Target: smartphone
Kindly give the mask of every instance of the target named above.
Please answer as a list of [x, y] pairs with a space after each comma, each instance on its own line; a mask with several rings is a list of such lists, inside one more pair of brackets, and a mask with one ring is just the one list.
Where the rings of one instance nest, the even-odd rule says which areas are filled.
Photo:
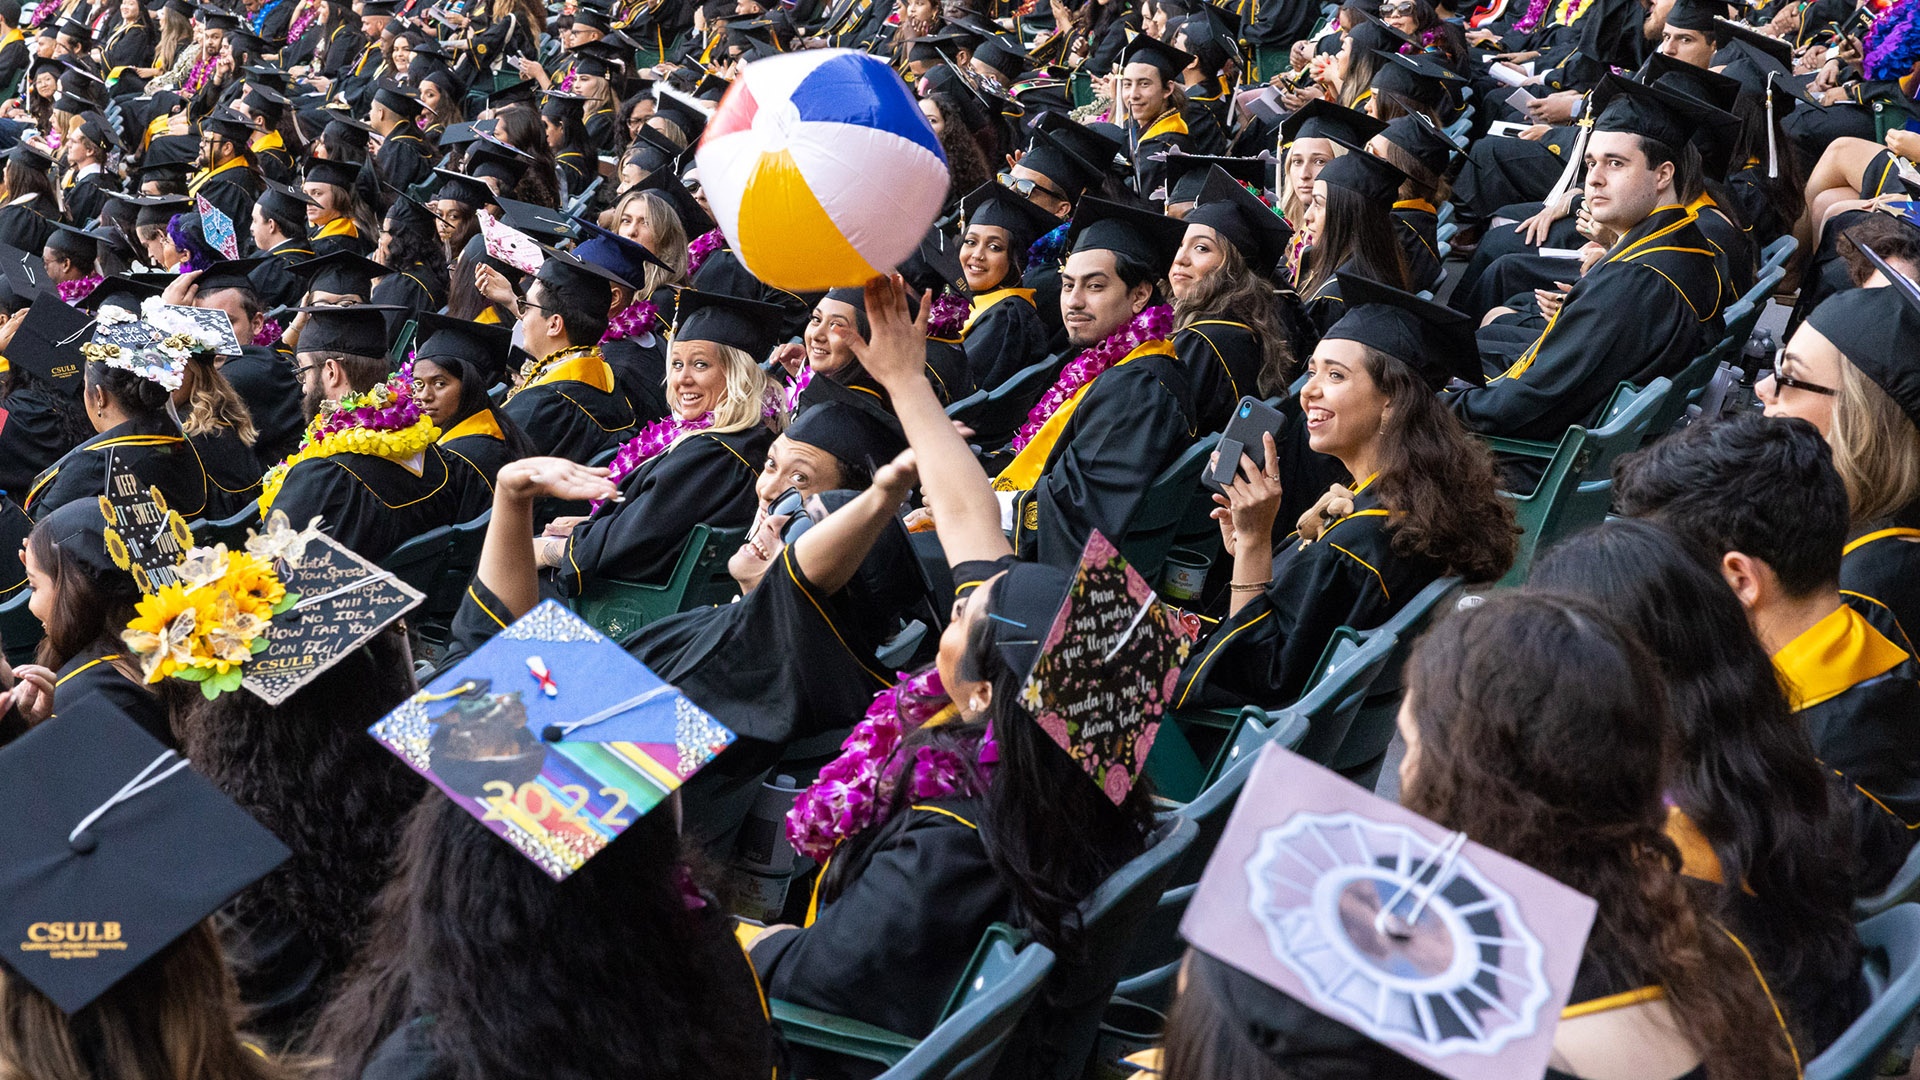
[[1237, 405], [1219, 443], [1217, 462], [1204, 478], [1207, 486], [1217, 491], [1223, 491], [1238, 476], [1240, 459], [1243, 454], [1254, 462], [1255, 468], [1265, 469], [1263, 434], [1278, 438], [1286, 420], [1278, 410], [1255, 398], [1243, 397]]

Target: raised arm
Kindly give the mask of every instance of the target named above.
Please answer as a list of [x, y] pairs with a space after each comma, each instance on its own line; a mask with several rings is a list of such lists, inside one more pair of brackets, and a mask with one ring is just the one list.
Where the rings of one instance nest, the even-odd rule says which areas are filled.
[[806, 531], [794, 544], [794, 555], [807, 579], [826, 592], [836, 592], [850, 581], [887, 524], [896, 514], [916, 479], [914, 450], [906, 450], [875, 474], [871, 485], [852, 500]]
[[539, 579], [533, 551], [533, 502], [542, 495], [567, 500], [596, 500], [612, 498], [618, 493], [605, 468], [591, 468], [563, 458], [535, 457], [512, 462], [502, 467], [496, 479], [494, 505], [480, 559], [476, 579], [503, 603], [511, 620], [521, 617], [539, 602]]
[[925, 322], [931, 303], [922, 303], [918, 322], [909, 316], [905, 283], [899, 275], [871, 279], [866, 286], [866, 307], [872, 340], [862, 340], [857, 333], [830, 329], [850, 347], [866, 371], [886, 389], [916, 458], [926, 502], [933, 515], [941, 545], [950, 565], [971, 561], [992, 561], [1013, 552], [1000, 526], [1000, 508], [985, 472], [952, 423], [925, 375]]

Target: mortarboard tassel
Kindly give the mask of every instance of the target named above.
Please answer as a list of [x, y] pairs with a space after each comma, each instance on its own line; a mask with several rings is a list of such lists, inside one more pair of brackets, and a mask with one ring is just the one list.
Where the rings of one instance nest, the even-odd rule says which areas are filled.
[[1772, 86], [1777, 73], [1769, 70], [1765, 90], [1765, 100], [1768, 154], [1768, 175], [1770, 179], [1777, 179], [1779, 175], [1775, 125], [1775, 109]]

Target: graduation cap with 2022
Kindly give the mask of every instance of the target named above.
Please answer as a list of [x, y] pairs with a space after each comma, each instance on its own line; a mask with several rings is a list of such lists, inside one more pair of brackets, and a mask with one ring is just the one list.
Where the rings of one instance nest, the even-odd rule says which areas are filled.
[[672, 686], [556, 601], [546, 600], [454, 667], [442, 673], [368, 730], [374, 738], [554, 879], [563, 880], [612, 843], [641, 816], [652, 811], [735, 740], [733, 733]]
[[289, 850], [189, 765], [103, 698], [95, 696], [62, 708], [59, 718], [35, 727], [0, 751], [0, 780], [19, 802], [0, 844], [0, 918], [5, 922], [5, 965], [70, 1016], [86, 1007], [289, 857]]
[[1232, 1029], [1287, 1075], [1328, 1076], [1327, 1063], [1340, 1062], [1342, 1075], [1386, 1077], [1438, 1074], [1454, 1080], [1508, 1080], [1545, 1074], [1561, 1010], [1570, 998], [1597, 906], [1592, 899], [1525, 865], [1364, 790], [1309, 760], [1268, 742], [1257, 758], [1180, 926], [1182, 937], [1213, 962], [1192, 965]]
[[1485, 382], [1475, 341], [1473, 319], [1452, 309], [1382, 283], [1345, 271], [1336, 274], [1346, 310], [1324, 336], [1324, 340], [1352, 340], [1399, 360], [1413, 369], [1436, 392], [1456, 378], [1475, 385]]

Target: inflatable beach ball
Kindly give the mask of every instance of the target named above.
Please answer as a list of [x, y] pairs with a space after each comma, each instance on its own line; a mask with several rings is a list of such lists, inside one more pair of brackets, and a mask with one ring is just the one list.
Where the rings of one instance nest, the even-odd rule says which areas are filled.
[[877, 274], [890, 271], [914, 252], [944, 202], [950, 182], [941, 145], [905, 84], [885, 61], [863, 52], [830, 48], [781, 55], [748, 64], [718, 106], [696, 151], [699, 176], [715, 218], [744, 267], [768, 285], [797, 292], [858, 285]]

